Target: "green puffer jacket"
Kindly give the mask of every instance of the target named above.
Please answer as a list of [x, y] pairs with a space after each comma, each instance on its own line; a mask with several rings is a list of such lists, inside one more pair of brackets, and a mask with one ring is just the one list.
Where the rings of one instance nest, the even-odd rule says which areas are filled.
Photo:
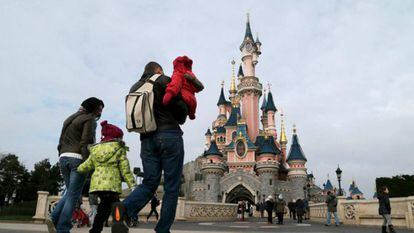
[[94, 170], [91, 178], [90, 193], [98, 191], [110, 191], [118, 193], [122, 193], [122, 186], [121, 175], [124, 179], [131, 190], [136, 184], [135, 180], [131, 172], [129, 162], [126, 156], [126, 152], [128, 149], [123, 142], [117, 141], [109, 141], [94, 145], [89, 149], [90, 153], [89, 158], [78, 167], [78, 172], [82, 173], [86, 173]]

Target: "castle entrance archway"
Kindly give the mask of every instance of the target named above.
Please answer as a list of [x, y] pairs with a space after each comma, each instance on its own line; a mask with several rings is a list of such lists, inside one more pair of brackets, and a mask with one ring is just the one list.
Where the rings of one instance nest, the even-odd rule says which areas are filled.
[[235, 187], [228, 193], [226, 194], [226, 198], [225, 202], [228, 203], [238, 203], [238, 201], [247, 201], [254, 205], [255, 201], [255, 198], [251, 192], [245, 187], [241, 184], [240, 184]]

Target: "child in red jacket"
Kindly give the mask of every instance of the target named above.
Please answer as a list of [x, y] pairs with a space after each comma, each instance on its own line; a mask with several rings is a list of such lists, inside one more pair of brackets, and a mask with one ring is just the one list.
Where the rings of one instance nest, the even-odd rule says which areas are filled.
[[171, 79], [171, 82], [167, 85], [166, 92], [163, 98], [163, 104], [168, 105], [172, 98], [176, 96], [180, 93], [184, 102], [185, 102], [188, 108], [188, 115], [191, 120], [195, 119], [195, 115], [197, 104], [195, 93], [197, 93], [204, 89], [203, 85], [195, 76], [192, 71], [192, 67], [193, 61], [186, 56], [179, 56], [173, 61], [174, 69]]

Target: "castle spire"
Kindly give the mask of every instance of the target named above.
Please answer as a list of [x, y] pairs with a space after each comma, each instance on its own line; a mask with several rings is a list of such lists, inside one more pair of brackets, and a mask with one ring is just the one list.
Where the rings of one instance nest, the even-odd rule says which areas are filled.
[[276, 112], [277, 110], [274, 103], [273, 96], [270, 90], [270, 83], [269, 85], [269, 90], [268, 95], [267, 102], [265, 110], [266, 112], [268, 111], [272, 111]]
[[291, 161], [297, 160], [298, 161], [304, 161], [306, 162], [307, 160], [299, 143], [298, 137], [296, 132], [296, 128], [294, 124], [293, 133], [292, 143], [287, 160], [288, 164]]
[[253, 36], [251, 31], [250, 22], [250, 15], [248, 12], [247, 14], [246, 28], [245, 35], [245, 39], [244, 37], [245, 41], [248, 37], [249, 38], [254, 42]]
[[231, 83], [229, 92], [230, 92], [231, 97], [234, 97], [237, 92], [235, 80], [235, 66], [234, 68], [235, 63], [234, 58], [231, 63], [232, 65], [232, 72]]
[[281, 127], [280, 140], [280, 144], [282, 145], [286, 145], [288, 141], [286, 135], [284, 121], [284, 115], [282, 111], [281, 116]]
[[260, 109], [263, 111], [265, 111], [267, 103], [266, 96], [266, 89], [264, 89], [263, 92], [263, 101]]
[[221, 86], [222, 86], [220, 95], [219, 99], [217, 103], [217, 106], [224, 105], [226, 105], [228, 103], [226, 99], [225, 100], [224, 91], [224, 81], [222, 81]]

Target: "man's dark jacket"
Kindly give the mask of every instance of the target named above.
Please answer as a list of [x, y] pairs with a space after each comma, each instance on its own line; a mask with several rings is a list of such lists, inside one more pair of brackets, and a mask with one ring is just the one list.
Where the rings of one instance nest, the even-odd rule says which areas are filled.
[[382, 215], [386, 215], [391, 214], [391, 207], [390, 203], [389, 196], [385, 194], [381, 194], [383, 195], [378, 195], [379, 203], [379, 214]]
[[95, 119], [93, 114], [89, 114], [83, 111], [78, 111], [67, 118], [64, 122], [62, 129], [61, 135], [59, 141], [58, 149], [59, 155], [66, 152], [81, 154], [84, 160], [88, 158], [89, 153], [88, 149], [88, 145], [95, 143], [96, 124]]
[[[188, 114], [188, 109], [186, 105], [180, 96], [173, 98], [169, 105], [165, 106], [162, 103], [163, 98], [167, 85], [172, 79], [164, 75], [162, 75], [156, 79], [155, 84], [153, 89], [154, 93], [154, 113], [157, 126], [157, 131], [164, 130], [181, 130], [179, 125], [184, 123]], [[146, 80], [150, 78], [155, 74], [150, 73], [148, 74], [143, 74], [140, 80], [131, 87], [130, 92], [134, 92], [145, 83]], [[147, 136], [141, 133], [141, 138], [145, 137]]]

